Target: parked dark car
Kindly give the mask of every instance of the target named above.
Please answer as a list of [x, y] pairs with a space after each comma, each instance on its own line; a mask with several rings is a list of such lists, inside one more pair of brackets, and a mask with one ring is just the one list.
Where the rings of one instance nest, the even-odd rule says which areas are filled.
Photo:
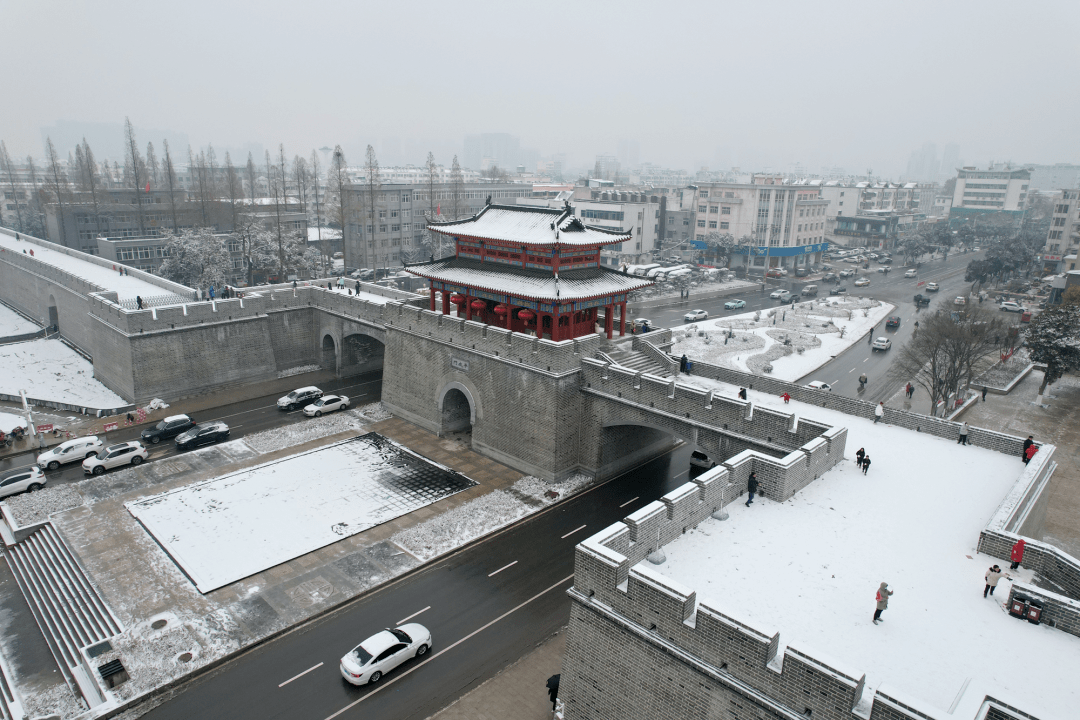
[[846, 287], [842, 286], [831, 289], [829, 293], [831, 295], [844, 295], [848, 294]]
[[834, 272], [829, 272], [823, 276], [823, 281], [834, 281], [838, 279], [838, 277]]
[[196, 425], [176, 437], [176, 445], [178, 450], [185, 450], [227, 439], [230, 434], [230, 428], [226, 423], [218, 421]]
[[796, 277], [806, 277], [808, 274], [808, 270], [804, 267], [800, 267], [796, 269], [795, 274]]
[[930, 298], [921, 294], [916, 294], [914, 297], [914, 302], [917, 307], [924, 306], [929, 306], [930, 302]]
[[901, 323], [901, 318], [898, 316], [890, 316], [887, 320], [886, 324], [886, 328], [893, 329], [898, 328]]
[[141, 441], [156, 444], [163, 440], [172, 438], [195, 426], [194, 420], [187, 415], [176, 415], [167, 417], [151, 428], [141, 431]]

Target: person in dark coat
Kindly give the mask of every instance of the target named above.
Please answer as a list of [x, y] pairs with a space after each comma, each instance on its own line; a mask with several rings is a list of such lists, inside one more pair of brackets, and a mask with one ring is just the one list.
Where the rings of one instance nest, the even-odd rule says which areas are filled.
[[861, 468], [864, 456], [866, 455], [864, 448], [860, 448], [856, 453], [857, 462], [857, 466]]
[[740, 388], [738, 395], [739, 399], [746, 400], [747, 398], [747, 393], [745, 388]]
[[1029, 435], [1027, 439], [1024, 441], [1021, 456], [1026, 465], [1027, 451], [1034, 443], [1033, 440], [1033, 436]]
[[993, 596], [994, 591], [1003, 573], [1000, 567], [996, 563], [990, 567], [985, 575], [985, 580], [986, 584], [984, 590], [984, 597], [985, 599], [988, 595]]
[[361, 285], [359, 280], [357, 280], [355, 284], [355, 291], [358, 296], [361, 289]]
[[867, 474], [868, 469], [871, 463], [871, 459], [869, 455], [865, 455], [862, 461], [863, 475]]
[[1026, 543], [1026, 542], [1022, 537], [1017, 543], [1013, 545], [1010, 555], [1012, 563], [1011, 564], [1011, 569], [1016, 570], [1022, 562]]
[[989, 387], [984, 385], [984, 387], [982, 393], [982, 401], [985, 402], [986, 397], [988, 388]]
[[747, 507], [752, 503], [758, 488], [758, 481], [756, 478], [756, 473], [751, 472], [748, 479], [747, 485], [748, 495], [748, 501], [745, 503]]
[[1029, 446], [1025, 452], [1024, 463], [1025, 465], [1029, 463], [1036, 453], [1038, 452], [1039, 448], [1033, 444], [1034, 445]]
[[882, 582], [876, 594], [876, 608], [873, 620], [874, 625], [884, 621], [881, 618], [881, 614], [888, 606], [889, 597], [893, 594], [893, 591], [888, 590], [888, 586], [886, 582]]
[[685, 373], [687, 372], [688, 358], [684, 353], [680, 359], [680, 372]]
[[137, 308], [140, 310], [144, 309], [143, 308], [143, 302], [141, 296], [136, 295], [138, 296], [136, 297], [137, 303]]

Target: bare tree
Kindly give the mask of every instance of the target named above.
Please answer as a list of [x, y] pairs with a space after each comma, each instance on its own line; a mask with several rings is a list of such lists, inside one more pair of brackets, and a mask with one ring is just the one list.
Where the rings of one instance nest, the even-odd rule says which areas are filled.
[[176, 203], [176, 188], [177, 182], [174, 165], [171, 156], [169, 146], [167, 140], [163, 140], [164, 157], [162, 167], [165, 183], [168, 190], [173, 231], [175, 235], [178, 231], [178, 223]]
[[36, 166], [32, 156], [28, 155], [26, 161], [31, 187], [29, 205], [30, 221], [30, 233], [43, 237], [47, 236], [47, 231], [44, 216], [41, 192], [42, 184], [38, 178]]
[[[379, 165], [373, 147], [369, 144], [366, 149], [364, 170], [365, 180], [365, 189], [368, 223], [374, 230], [378, 220], [377, 214], [379, 197], [381, 189], [381, 179]], [[377, 247], [375, 269], [378, 265], [377, 258]]]
[[146, 165], [148, 180], [156, 189], [160, 184], [160, 169], [154, 147], [152, 142], [148, 142], [146, 153]]
[[7, 176], [11, 191], [12, 196], [15, 202], [18, 225], [19, 232], [25, 232], [25, 227], [22, 216], [21, 192], [17, 189], [15, 185], [13, 164], [3, 141], [0, 141], [0, 168]]
[[[342, 233], [345, 264], [360, 267], [366, 264], [355, 258], [350, 257], [350, 247], [346, 241], [348, 230], [348, 221], [351, 217], [350, 208], [350, 201], [346, 187], [349, 181], [345, 157], [341, 146], [337, 145], [334, 149], [328, 173], [327, 185], [328, 191], [334, 195], [327, 200], [331, 207], [328, 211], [336, 222]], [[362, 248], [365, 235], [362, 223], [358, 233], [360, 237], [357, 241], [357, 246]], [[366, 252], [361, 252], [361, 256], [366, 260]]]
[[317, 151], [313, 150], [311, 156], [311, 173], [313, 182], [315, 201], [315, 217], [317, 225], [318, 241], [320, 251], [323, 257], [323, 267], [329, 266], [330, 253], [322, 234], [322, 219], [320, 207], [319, 188], [319, 161]]
[[81, 154], [83, 158], [83, 176], [80, 180], [81, 188], [90, 192], [95, 222], [95, 235], [101, 235], [101, 217], [97, 192], [99, 181], [95, 157], [85, 137], [81, 146]]
[[[265, 162], [268, 182], [271, 190], [271, 196], [275, 204], [276, 220], [276, 232], [278, 251], [278, 275], [279, 281], [284, 280], [284, 240], [282, 234], [281, 219], [280, 215], [281, 211], [281, 205], [278, 199], [278, 190], [279, 178], [274, 170], [268, 150], [265, 153]], [[283, 144], [282, 147], [281, 145], [283, 159]], [[283, 171], [281, 176], [284, 177]]]
[[296, 154], [293, 160], [293, 176], [301, 212], [306, 212], [306, 199], [308, 180], [309, 179], [306, 159]]
[[226, 152], [225, 159], [226, 166], [225, 171], [226, 194], [229, 199], [231, 214], [231, 230], [234, 231], [238, 223], [238, 213], [237, 202], [243, 198], [243, 191], [242, 182], [238, 173], [231, 160], [229, 152]]
[[140, 235], [145, 235], [145, 227], [142, 184], [146, 174], [143, 160], [139, 152], [133, 127], [129, 118], [125, 118], [125, 141], [126, 162], [125, 169], [127, 176], [133, 184], [135, 192]]
[[46, 153], [49, 164], [49, 178], [47, 184], [48, 189], [54, 200], [58, 205], [58, 215], [60, 222], [60, 229], [61, 235], [60, 244], [66, 244], [66, 223], [64, 215], [64, 199], [68, 191], [68, 181], [61, 167], [59, 158], [50, 137], [47, 136]]
[[463, 192], [463, 177], [460, 165], [456, 154], [453, 159], [450, 177], [451, 192], [452, 194], [451, 201], [452, 219], [457, 220], [460, 216], [459, 210]]

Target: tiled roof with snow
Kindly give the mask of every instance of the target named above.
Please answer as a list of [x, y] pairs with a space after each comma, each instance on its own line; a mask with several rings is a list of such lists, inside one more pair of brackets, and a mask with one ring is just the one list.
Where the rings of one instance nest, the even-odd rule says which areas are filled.
[[629, 275], [601, 267], [560, 272], [557, 283], [553, 273], [526, 269], [505, 269], [494, 263], [458, 258], [448, 258], [409, 266], [406, 271], [422, 277], [499, 293], [505, 293], [528, 298], [557, 300], [565, 302], [605, 296], [610, 294], [628, 292], [652, 285], [652, 281], [638, 276]]
[[632, 235], [626, 232], [609, 230], [593, 226], [587, 226], [568, 209], [555, 209], [526, 206], [487, 205], [475, 216], [465, 220], [429, 223], [427, 229], [449, 236], [463, 236], [491, 240], [499, 240], [536, 246], [553, 246], [557, 244], [573, 246], [606, 245], [630, 240]]

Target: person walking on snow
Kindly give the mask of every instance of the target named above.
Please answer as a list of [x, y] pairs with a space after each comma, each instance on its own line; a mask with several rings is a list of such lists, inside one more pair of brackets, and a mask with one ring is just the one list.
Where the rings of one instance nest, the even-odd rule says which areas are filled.
[[984, 387], [982, 393], [982, 401], [985, 402], [986, 397], [988, 388], [989, 387], [984, 385]]
[[913, 385], [909, 382], [906, 387], [906, 392], [909, 399], [911, 399], [913, 395], [914, 389], [915, 389]]
[[786, 392], [784, 392], [781, 396], [781, 397], [784, 401], [785, 404], [788, 404], [791, 398], [790, 394]]
[[960, 425], [959, 433], [958, 444], [967, 445], [968, 438], [969, 426], [965, 421]]
[[688, 358], [685, 354], [681, 356], [679, 363], [680, 365], [680, 373], [687, 373]]
[[1036, 445], [1032, 444], [1032, 445], [1028, 447], [1025, 452], [1024, 463], [1026, 466], [1034, 456], [1037, 453], [1039, 449]]
[[1010, 567], [1014, 570], [1017, 569], [1022, 562], [1023, 558], [1026, 542], [1022, 537], [1017, 543], [1013, 545], [1010, 555], [1012, 563]]
[[1002, 575], [1002, 571], [998, 565], [995, 564], [991, 567], [990, 567], [985, 575], [986, 584], [984, 590], [984, 597], [985, 599], [988, 595], [993, 596], [994, 591]]
[[888, 606], [889, 597], [893, 594], [893, 591], [888, 590], [888, 586], [886, 582], [882, 582], [879, 587], [876, 594], [876, 609], [874, 615], [873, 622], [875, 625], [882, 621], [881, 614]]
[[754, 496], [758, 488], [758, 482], [756, 478], [756, 473], [751, 472], [748, 479], [747, 487], [749, 496], [745, 505], [748, 506], [753, 503]]
[[871, 459], [868, 454], [863, 457], [862, 464], [863, 474], [866, 475], [869, 467], [871, 463]]
[[866, 454], [864, 448], [861, 448], [856, 452], [857, 466], [861, 468], [863, 459]]
[[875, 416], [874, 423], [876, 424], [882, 419], [884, 412], [884, 408], [883, 401], [880, 401], [878, 406], [875, 409]]
[[747, 393], [745, 388], [740, 388], [739, 392], [738, 393], [738, 397], [743, 400], [747, 400]]
[[355, 284], [355, 292], [358, 296], [361, 290], [361, 285], [359, 280], [357, 280]]
[[212, 284], [209, 288], [209, 297], [211, 300], [215, 299], [215, 290], [213, 285]]
[[344, 290], [345, 284], [345, 282], [343, 276], [339, 276], [338, 283], [337, 282], [339, 291], [340, 290]]
[[144, 309], [143, 308], [143, 302], [141, 296], [137, 295], [136, 299], [137, 303], [137, 308], [140, 310]]

